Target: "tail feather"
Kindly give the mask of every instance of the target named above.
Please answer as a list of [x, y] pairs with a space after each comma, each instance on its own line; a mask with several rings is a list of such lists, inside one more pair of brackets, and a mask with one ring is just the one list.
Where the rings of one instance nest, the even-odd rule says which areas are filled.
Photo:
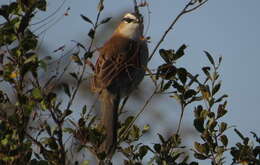
[[117, 128], [118, 112], [117, 114], [119, 102], [120, 100], [119, 95], [115, 94], [112, 93], [107, 90], [103, 90], [100, 97], [101, 101], [101, 124], [105, 129], [106, 138], [105, 139], [103, 143], [101, 144], [100, 149], [101, 152], [105, 152], [107, 156], [112, 156], [116, 148], [117, 138]]

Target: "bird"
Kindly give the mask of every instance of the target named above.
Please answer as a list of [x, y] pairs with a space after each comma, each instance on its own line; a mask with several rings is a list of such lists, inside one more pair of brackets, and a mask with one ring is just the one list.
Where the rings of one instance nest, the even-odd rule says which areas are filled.
[[148, 49], [147, 42], [144, 38], [143, 33], [144, 26], [141, 14], [133, 13], [126, 13], [114, 31], [112, 35], [99, 50], [99, 56], [95, 64], [94, 73], [91, 83], [91, 87], [94, 92], [99, 94], [99, 100], [101, 104], [101, 112], [100, 123], [104, 130], [106, 136], [99, 148], [99, 152], [111, 157], [116, 149], [117, 141], [118, 109], [121, 99], [129, 95], [132, 91], [136, 89], [144, 77], [148, 59]]

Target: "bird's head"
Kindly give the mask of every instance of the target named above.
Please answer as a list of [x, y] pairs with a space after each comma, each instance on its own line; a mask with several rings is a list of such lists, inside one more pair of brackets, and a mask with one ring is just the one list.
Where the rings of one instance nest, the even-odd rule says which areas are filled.
[[130, 39], [136, 40], [141, 38], [143, 34], [143, 22], [141, 17], [134, 13], [126, 13], [118, 26], [115, 31], [115, 34], [118, 34]]

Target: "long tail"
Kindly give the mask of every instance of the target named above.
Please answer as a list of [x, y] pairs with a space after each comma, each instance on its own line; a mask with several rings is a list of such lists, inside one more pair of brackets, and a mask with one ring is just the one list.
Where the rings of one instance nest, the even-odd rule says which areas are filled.
[[120, 98], [118, 94], [114, 94], [110, 92], [107, 90], [103, 90], [101, 94], [100, 100], [101, 102], [101, 124], [105, 129], [105, 131], [106, 137], [99, 150], [99, 151], [104, 152], [105, 152], [108, 157], [111, 157], [113, 154], [116, 148], [117, 138], [117, 128], [118, 112], [117, 114]]

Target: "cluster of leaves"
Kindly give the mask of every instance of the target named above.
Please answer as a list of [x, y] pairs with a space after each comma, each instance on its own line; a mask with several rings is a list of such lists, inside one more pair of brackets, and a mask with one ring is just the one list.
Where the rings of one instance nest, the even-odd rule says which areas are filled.
[[260, 138], [254, 132], [250, 132], [254, 135], [255, 141], [258, 145], [259, 146], [254, 146], [253, 143], [254, 142], [247, 137], [244, 137], [241, 132], [236, 129], [235, 130], [235, 131], [240, 138], [241, 138], [243, 142], [241, 144], [240, 142], [236, 143], [236, 146], [232, 147], [230, 152], [233, 158], [233, 160], [232, 164], [238, 164], [238, 163], [251, 165], [260, 164]]
[[[37, 78], [39, 69], [43, 66], [44, 62], [38, 58], [38, 54], [34, 51], [36, 48], [38, 40], [36, 35], [28, 28], [31, 20], [35, 13], [40, 10], [43, 11], [46, 9], [46, 4], [45, 0], [41, 0], [37, 1], [25, 1], [28, 3], [24, 3], [21, 1], [13, 2], [8, 5], [2, 5], [0, 9], [0, 16], [6, 21], [0, 25], [0, 48], [1, 46], [0, 63], [1, 68], [0, 73], [1, 81], [5, 82], [11, 87], [15, 94], [15, 102], [10, 102], [12, 101], [4, 91], [0, 91], [1, 118], [0, 125], [1, 129], [0, 134], [0, 164], [20, 164], [30, 162], [32, 151], [32, 141], [28, 140], [26, 137], [25, 131], [29, 121], [30, 115], [34, 109], [40, 96], [37, 91], [38, 90], [31, 87], [34, 86], [38, 86]], [[29, 76], [33, 83], [28, 83]], [[1, 48], [5, 47], [5, 49]]]

